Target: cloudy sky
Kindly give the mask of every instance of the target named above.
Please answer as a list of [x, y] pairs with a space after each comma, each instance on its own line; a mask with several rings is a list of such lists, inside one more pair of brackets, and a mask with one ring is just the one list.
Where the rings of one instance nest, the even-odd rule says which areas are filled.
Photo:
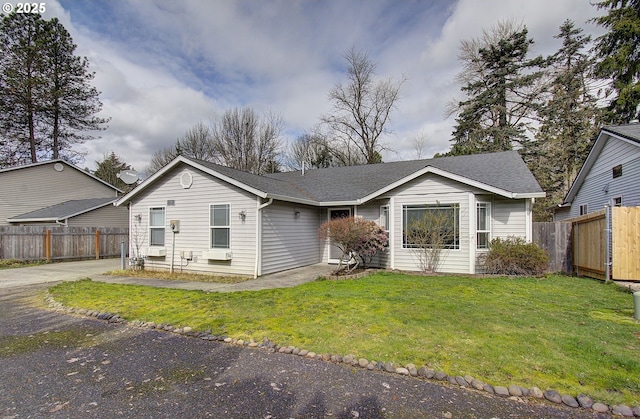
[[213, 116], [233, 107], [250, 106], [260, 112], [274, 111], [285, 120], [284, 141], [291, 141], [306, 130], [311, 130], [321, 115], [329, 111], [328, 91], [337, 83], [345, 80], [344, 53], [352, 47], [367, 52], [376, 65], [379, 78], [407, 79], [391, 121], [392, 134], [383, 141], [392, 150], [383, 154], [384, 161], [416, 159], [415, 139], [421, 135], [427, 139], [422, 158], [430, 157], [437, 152], [447, 151], [454, 121], [444, 115], [446, 103], [460, 94], [460, 86], [455, 83], [455, 75], [461, 70], [457, 56], [460, 40], [480, 37], [483, 28], [489, 28], [501, 20], [511, 19], [525, 24], [535, 42], [533, 54], [549, 55], [561, 45], [554, 37], [564, 20], [571, 19], [588, 34], [600, 35], [603, 30], [587, 20], [603, 13], [590, 4], [590, 0], [408, 0], [242, 1], [220, 0], [47, 0], [45, 18], [56, 16], [70, 32], [78, 47], [77, 54], [88, 57], [95, 74], [94, 85], [102, 92], [103, 116], [111, 117], [108, 129], [82, 147], [87, 154], [83, 165], [95, 170], [95, 161], [113, 151], [141, 172], [155, 151], [170, 145], [196, 123], [210, 121]]

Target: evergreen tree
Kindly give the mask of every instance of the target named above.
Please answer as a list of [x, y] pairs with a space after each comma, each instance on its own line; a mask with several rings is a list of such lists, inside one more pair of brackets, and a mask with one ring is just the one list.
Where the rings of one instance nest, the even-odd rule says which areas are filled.
[[598, 9], [608, 9], [608, 14], [592, 20], [610, 31], [597, 38], [595, 49], [599, 60], [597, 64], [597, 74], [604, 78], [611, 78], [612, 83], [607, 93], [613, 95], [609, 107], [608, 121], [614, 123], [625, 123], [640, 117], [638, 106], [640, 102], [640, 0], [605, 0], [595, 4]]
[[106, 120], [95, 116], [101, 109], [98, 93], [89, 83], [93, 78], [93, 73], [88, 73], [88, 62], [86, 58], [75, 57], [74, 52], [76, 47], [66, 29], [55, 19], [46, 22], [39, 14], [12, 14], [0, 16], [0, 150], [3, 156], [1, 164], [7, 166], [37, 161], [42, 158], [65, 158], [70, 159], [74, 156], [73, 145], [83, 142], [90, 138], [86, 131], [101, 129]]
[[493, 29], [493, 34], [485, 31], [483, 39], [462, 42], [460, 58], [463, 62], [465, 70], [458, 78], [466, 82], [462, 89], [468, 99], [453, 105], [452, 113], [457, 113], [450, 155], [511, 150], [516, 143], [523, 144], [527, 138], [528, 121], [535, 113], [539, 105], [538, 99], [540, 95], [539, 82], [543, 74], [540, 68], [544, 62], [541, 57], [530, 59], [526, 58], [533, 40], [527, 38], [528, 32], [526, 28], [519, 30], [509, 23], [504, 23]]
[[132, 170], [131, 166], [113, 152], [109, 154], [105, 154], [100, 162], [96, 161], [97, 168], [94, 175], [99, 178], [123, 191], [127, 192], [133, 188], [137, 184], [128, 185], [123, 180], [118, 177], [119, 173], [126, 170]]
[[591, 38], [582, 34], [582, 29], [576, 27], [572, 21], [568, 20], [561, 25], [559, 34], [554, 37], [562, 40], [562, 45], [558, 51], [547, 59], [548, 64], [549, 80], [547, 87], [548, 99], [538, 112], [541, 122], [535, 138], [525, 152], [525, 158], [541, 186], [547, 193], [547, 198], [538, 201], [534, 211], [537, 220], [544, 221], [551, 219], [551, 214], [543, 209], [561, 202], [571, 186], [587, 155], [598, 131], [600, 110], [597, 105], [597, 98], [590, 92], [594, 90], [591, 85], [593, 81], [590, 76], [595, 61], [586, 51]]

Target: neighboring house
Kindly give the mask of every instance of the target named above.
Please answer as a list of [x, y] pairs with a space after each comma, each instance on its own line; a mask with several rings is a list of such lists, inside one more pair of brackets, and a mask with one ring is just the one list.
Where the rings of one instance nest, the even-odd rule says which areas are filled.
[[640, 206], [640, 124], [623, 125], [603, 127], [582, 167], [564, 200], [555, 211], [554, 220], [559, 221], [601, 210], [607, 205], [612, 206]]
[[62, 225], [72, 227], [105, 227], [128, 228], [127, 210], [113, 205], [122, 191], [81, 169], [63, 160], [52, 160], [22, 166], [0, 169], [0, 225]]
[[378, 222], [389, 234], [390, 246], [378, 262], [381, 267], [417, 271], [419, 266], [415, 251], [403, 233], [409, 219], [422, 216], [425, 211], [446, 211], [455, 221], [455, 236], [444, 251], [440, 272], [476, 273], [477, 256], [486, 250], [488, 242], [495, 237], [519, 236], [531, 241], [533, 199], [546, 196], [516, 151], [498, 153], [309, 170], [258, 176], [207, 162], [179, 156], [118, 201], [116, 205], [130, 207], [130, 251], [132, 255], [146, 257], [146, 266], [256, 276], [317, 263], [337, 263], [341, 252], [318, 239], [318, 226], [331, 218], [351, 215]]

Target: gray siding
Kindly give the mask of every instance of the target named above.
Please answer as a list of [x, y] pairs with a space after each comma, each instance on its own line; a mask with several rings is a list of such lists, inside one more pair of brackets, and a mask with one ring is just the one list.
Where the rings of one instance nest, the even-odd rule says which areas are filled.
[[492, 225], [491, 238], [506, 238], [510, 236], [521, 237], [527, 240], [527, 209], [525, 200], [513, 200], [499, 197], [495, 197], [492, 204]]
[[318, 208], [279, 202], [275, 202], [262, 210], [262, 274], [266, 274], [308, 265], [321, 262], [322, 252], [321, 243], [318, 237], [318, 228], [321, 222], [321, 214]]
[[112, 205], [108, 205], [103, 207], [75, 217], [70, 218], [67, 225], [70, 227], [103, 227], [124, 228], [128, 228], [128, 211], [127, 207], [116, 207]]
[[[180, 221], [180, 232], [175, 234], [174, 261], [174, 269], [229, 274], [253, 275], [255, 266], [257, 201], [256, 196], [194, 169], [180, 165], [160, 179], [133, 202], [130, 214], [133, 219], [131, 223], [131, 246], [134, 253], [137, 241], [143, 255], [147, 255], [149, 207], [165, 207], [165, 243], [166, 257], [148, 257], [144, 266], [151, 268], [169, 269], [171, 261], [172, 239], [169, 222], [174, 219]], [[233, 257], [230, 261], [218, 261], [208, 260], [202, 257], [202, 252], [210, 249], [209, 204], [230, 204], [230, 240]], [[189, 171], [193, 177], [193, 183], [187, 190], [180, 184], [180, 176]], [[180, 251], [193, 251], [193, 261], [180, 260]], [[240, 211], [246, 212], [246, 218], [243, 222], [239, 216]], [[137, 214], [142, 218], [140, 224], [134, 220]], [[175, 205], [167, 205], [167, 200], [173, 200]]]
[[54, 162], [17, 169], [0, 173], [0, 225], [8, 225], [6, 219], [15, 216], [73, 199], [95, 198], [117, 196], [116, 190], [98, 181], [85, 173], [65, 164], [63, 170], [59, 172], [54, 169]]
[[[640, 205], [640, 153], [640, 146], [632, 144], [614, 137], [609, 137], [576, 195], [568, 211], [558, 211], [555, 215], [556, 221], [580, 216], [580, 205], [587, 205], [588, 213], [603, 209], [606, 204], [611, 204], [614, 197], [622, 197], [622, 206], [636, 206]], [[612, 175], [612, 168], [618, 164], [622, 164], [622, 176], [614, 179]]]

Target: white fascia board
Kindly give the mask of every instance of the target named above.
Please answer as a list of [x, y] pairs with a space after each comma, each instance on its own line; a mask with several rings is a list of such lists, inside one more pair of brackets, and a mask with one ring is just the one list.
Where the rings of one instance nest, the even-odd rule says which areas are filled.
[[320, 207], [333, 207], [356, 206], [362, 204], [361, 200], [352, 200], [350, 201], [324, 201], [319, 203]]
[[265, 194], [264, 198], [270, 198], [279, 201], [302, 204], [306, 205], [315, 206], [319, 206], [319, 203], [317, 201], [300, 198], [286, 196], [275, 194]]
[[258, 190], [234, 179], [223, 175], [207, 167], [194, 162], [183, 156], [178, 156], [153, 175], [146, 179], [135, 188], [116, 202], [115, 205], [119, 206], [129, 202], [138, 194], [159, 178], [179, 164], [182, 163], [202, 171], [216, 178], [220, 179], [246, 191], [263, 198], [267, 197], [266, 193]]
[[17, 219], [11, 218], [7, 219], [7, 222], [13, 223], [32, 222], [56, 222], [65, 220], [56, 217], [50, 217], [46, 218], [35, 218], [21, 219]]

